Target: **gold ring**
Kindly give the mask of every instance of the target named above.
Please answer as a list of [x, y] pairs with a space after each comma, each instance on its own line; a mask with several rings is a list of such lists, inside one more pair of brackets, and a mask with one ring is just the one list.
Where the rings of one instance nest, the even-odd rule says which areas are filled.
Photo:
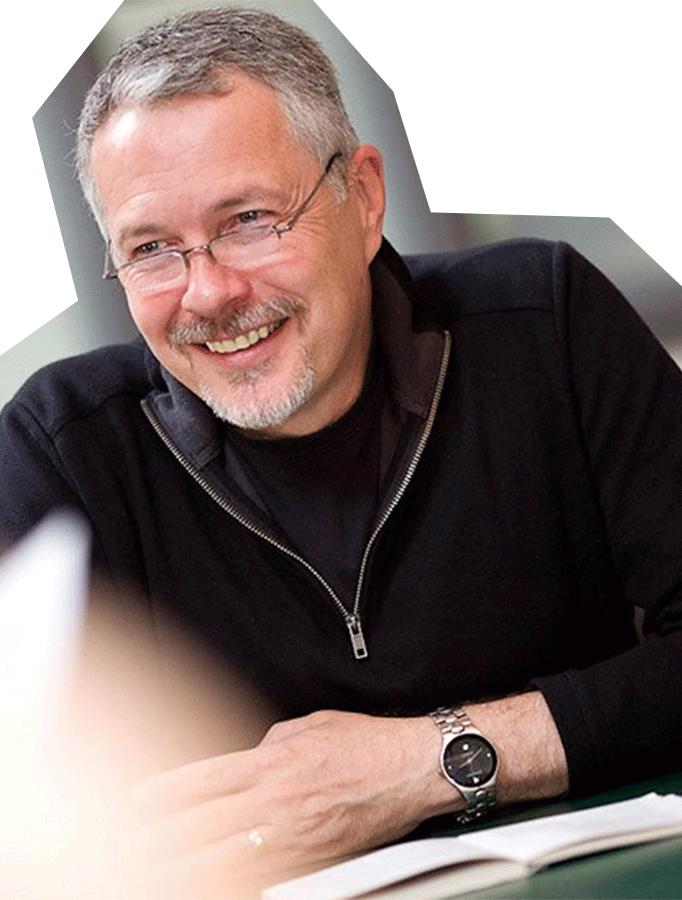
[[253, 847], [257, 849], [263, 846], [265, 842], [263, 837], [258, 829], [254, 829], [249, 832], [247, 838], [249, 842]]

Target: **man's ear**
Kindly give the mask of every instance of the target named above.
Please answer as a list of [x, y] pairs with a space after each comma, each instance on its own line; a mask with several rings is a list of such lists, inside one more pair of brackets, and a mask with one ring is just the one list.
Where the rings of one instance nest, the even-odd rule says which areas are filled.
[[382, 241], [382, 231], [385, 208], [385, 192], [383, 159], [377, 148], [368, 144], [357, 148], [351, 156], [348, 168], [348, 179], [351, 190], [354, 190], [364, 236], [366, 260], [368, 265], [377, 253]]

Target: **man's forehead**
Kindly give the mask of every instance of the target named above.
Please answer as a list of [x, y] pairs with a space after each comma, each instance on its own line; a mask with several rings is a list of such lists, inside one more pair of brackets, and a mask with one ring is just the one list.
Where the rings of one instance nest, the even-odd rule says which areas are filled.
[[226, 156], [233, 155], [243, 162], [252, 157], [255, 163], [270, 155], [276, 160], [303, 159], [319, 165], [316, 154], [293, 128], [288, 113], [283, 107], [276, 92], [267, 85], [240, 74], [231, 77], [221, 93], [196, 95], [186, 94], [153, 102], [121, 106], [112, 112], [96, 133], [91, 148], [91, 167], [93, 179], [98, 180], [98, 168], [102, 159], [121, 156], [132, 174], [145, 166], [145, 160], [154, 158], [157, 165], [178, 157], [176, 151], [183, 151], [198, 161], [214, 148], [224, 148]]
[[238, 207], [241, 203], [280, 201], [309, 167], [318, 165], [314, 156], [291, 135], [272, 89], [248, 79], [248, 83], [234, 84], [228, 94], [184, 96], [146, 106], [129, 106], [115, 111], [94, 140], [92, 150], [92, 170], [102, 209], [112, 239], [117, 242], [132, 229], [131, 236], [154, 231], [147, 224], [159, 222], [155, 199], [172, 196], [187, 203], [202, 215]]
[[184, 120], [192, 118], [195, 124], [198, 116], [209, 121], [213, 120], [218, 110], [223, 128], [233, 124], [234, 129], [240, 129], [240, 123], [248, 123], [249, 127], [276, 133], [286, 128], [287, 122], [276, 92], [265, 84], [242, 74], [235, 74], [221, 81], [220, 89], [212, 93], [184, 94], [158, 98], [151, 101], [132, 101], [124, 103], [112, 110], [100, 126], [94, 138], [94, 144], [103, 136], [108, 140], [116, 139], [120, 144], [130, 139], [142, 126], [149, 125], [153, 129], [155, 123], [164, 129], [181, 127]]
[[120, 109], [111, 115], [105, 124], [105, 131], [107, 139], [113, 149], [119, 149], [128, 144], [140, 127], [142, 122], [143, 115], [145, 111], [143, 107], [134, 106]]

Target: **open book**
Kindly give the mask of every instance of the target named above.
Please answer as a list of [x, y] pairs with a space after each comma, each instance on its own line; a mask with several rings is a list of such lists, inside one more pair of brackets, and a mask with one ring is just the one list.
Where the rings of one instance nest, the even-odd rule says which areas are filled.
[[621, 847], [682, 835], [682, 796], [650, 793], [635, 799], [483, 830], [456, 837], [430, 838], [396, 844], [302, 877], [272, 886], [263, 893], [263, 900], [343, 900], [360, 897], [394, 900], [437, 900], [526, 877], [545, 867], [565, 860]]

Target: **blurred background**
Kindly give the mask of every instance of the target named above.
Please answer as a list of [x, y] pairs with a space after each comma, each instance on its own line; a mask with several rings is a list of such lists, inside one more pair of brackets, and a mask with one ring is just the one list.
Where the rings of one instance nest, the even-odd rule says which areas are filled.
[[[393, 93], [318, 7], [308, 0], [253, 0], [240, 4], [269, 10], [303, 27], [320, 41], [336, 67], [346, 105], [361, 141], [376, 144], [384, 155], [389, 200], [385, 234], [402, 254], [457, 249], [514, 237], [529, 236], [568, 241], [602, 270], [623, 292], [671, 354], [682, 366], [682, 288], [609, 219], [547, 216], [484, 215], [463, 212], [449, 215], [430, 213]], [[104, 245], [80, 192], [73, 163], [73, 145], [80, 107], [88, 87], [121, 41], [159, 18], [201, 5], [221, 5], [218, 0], [126, 0], [35, 114], [34, 122], [79, 301], [0, 357], [0, 406], [5, 403], [32, 372], [51, 361], [106, 344], [128, 340], [136, 333], [117, 282], [102, 280]]]

